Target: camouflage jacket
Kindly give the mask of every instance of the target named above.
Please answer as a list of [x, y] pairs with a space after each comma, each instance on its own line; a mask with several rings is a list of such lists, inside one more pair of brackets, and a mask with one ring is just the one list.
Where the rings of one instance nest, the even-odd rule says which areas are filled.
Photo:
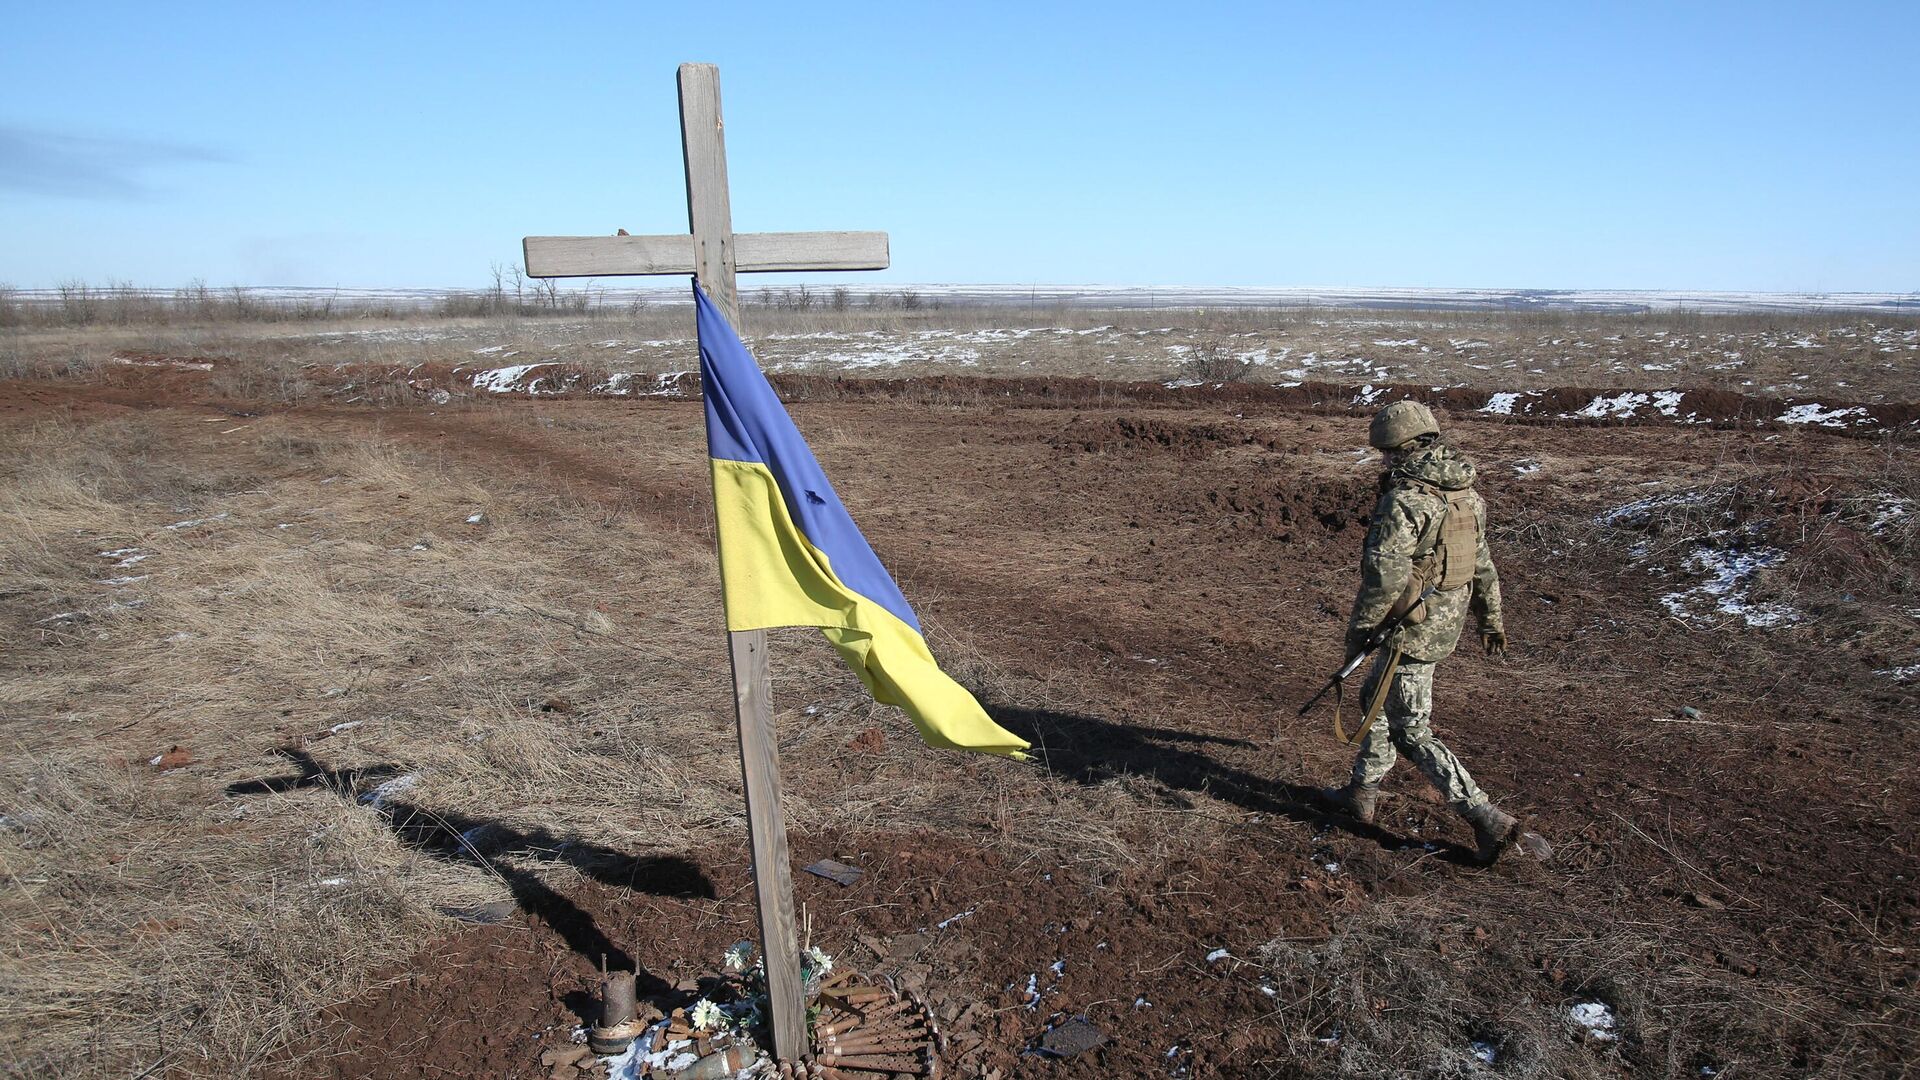
[[[1349, 623], [1350, 633], [1369, 632], [1383, 622], [1413, 575], [1416, 561], [1434, 551], [1447, 501], [1433, 489], [1455, 491], [1472, 487], [1475, 467], [1453, 447], [1438, 442], [1395, 463], [1382, 478], [1382, 492], [1376, 504], [1361, 563], [1362, 580]], [[1485, 503], [1476, 495], [1473, 499], [1478, 537], [1474, 572], [1471, 585], [1430, 597], [1424, 622], [1402, 628], [1388, 644], [1399, 644], [1409, 659], [1433, 663], [1453, 653], [1470, 610], [1479, 617], [1483, 630], [1503, 630], [1499, 581], [1486, 542]]]

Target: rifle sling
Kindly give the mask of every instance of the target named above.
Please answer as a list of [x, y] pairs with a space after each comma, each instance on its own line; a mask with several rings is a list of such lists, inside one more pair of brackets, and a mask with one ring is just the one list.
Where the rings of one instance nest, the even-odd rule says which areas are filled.
[[1402, 656], [1402, 648], [1395, 644], [1387, 654], [1372, 694], [1367, 702], [1363, 722], [1350, 738], [1341, 721], [1341, 708], [1344, 697], [1344, 684], [1337, 684], [1335, 688], [1334, 730], [1337, 738], [1344, 744], [1350, 745], [1357, 744], [1379, 719], [1382, 713]]

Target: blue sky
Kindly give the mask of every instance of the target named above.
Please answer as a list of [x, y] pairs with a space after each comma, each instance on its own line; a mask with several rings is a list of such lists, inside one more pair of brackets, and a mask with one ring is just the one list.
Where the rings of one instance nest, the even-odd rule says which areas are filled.
[[1421, 4], [1181, 5], [128, 4], [14, 4], [0, 39], [0, 282], [39, 288], [73, 278], [171, 287], [198, 278], [217, 285], [480, 286], [492, 264], [517, 262], [520, 235], [681, 231], [686, 227], [674, 86], [679, 61], [721, 65], [736, 229], [872, 228], [892, 233], [891, 281], [1909, 291], [1920, 288], [1920, 5]]

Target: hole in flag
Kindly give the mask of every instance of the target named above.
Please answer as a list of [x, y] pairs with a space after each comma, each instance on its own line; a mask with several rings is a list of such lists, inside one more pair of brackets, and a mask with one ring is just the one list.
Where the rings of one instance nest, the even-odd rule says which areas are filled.
[[825, 505], [826, 501], [813, 490], [806, 490], [806, 496], [811, 503]]

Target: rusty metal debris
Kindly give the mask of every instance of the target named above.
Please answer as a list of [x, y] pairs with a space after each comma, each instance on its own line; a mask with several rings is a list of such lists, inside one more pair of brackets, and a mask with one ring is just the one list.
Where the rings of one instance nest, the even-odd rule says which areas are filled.
[[[938, 1077], [938, 1055], [945, 1045], [932, 1011], [918, 995], [876, 983], [864, 975], [842, 969], [820, 979], [809, 1003], [811, 1052], [803, 1061], [768, 1062], [745, 1022], [734, 1028], [705, 1019], [722, 1013], [709, 999], [691, 1011], [680, 1007], [650, 1026], [633, 1021], [632, 973], [618, 986], [610, 975], [602, 990], [602, 1025], [589, 1030], [594, 1051], [602, 1053], [602, 1034], [626, 1033], [643, 1036], [633, 1050], [635, 1076], [667, 1080], [718, 1080], [766, 1062], [750, 1075], [787, 1080], [881, 1080], [902, 1075], [931, 1078]], [[752, 1008], [752, 981], [743, 973], [724, 980], [739, 996], [727, 1009]]]
[[624, 1053], [644, 1028], [635, 1020], [636, 1006], [635, 972], [611, 972], [603, 976], [600, 993], [600, 1022], [589, 1031], [589, 1044], [595, 1053], [613, 1055]]
[[822, 859], [803, 867], [804, 871], [825, 878], [843, 886], [852, 886], [865, 874], [863, 869], [831, 859]]
[[1053, 1057], [1066, 1057], [1089, 1051], [1102, 1045], [1109, 1040], [1105, 1033], [1096, 1028], [1083, 1017], [1073, 1017], [1051, 1028], [1042, 1036], [1039, 1046], [1041, 1052]]
[[904, 998], [890, 988], [876, 985], [857, 973], [842, 972], [825, 979], [820, 985], [812, 1030], [815, 1061], [829, 1068], [828, 1077], [847, 1072], [936, 1076], [941, 1038], [933, 1013], [918, 996], [909, 992]]

